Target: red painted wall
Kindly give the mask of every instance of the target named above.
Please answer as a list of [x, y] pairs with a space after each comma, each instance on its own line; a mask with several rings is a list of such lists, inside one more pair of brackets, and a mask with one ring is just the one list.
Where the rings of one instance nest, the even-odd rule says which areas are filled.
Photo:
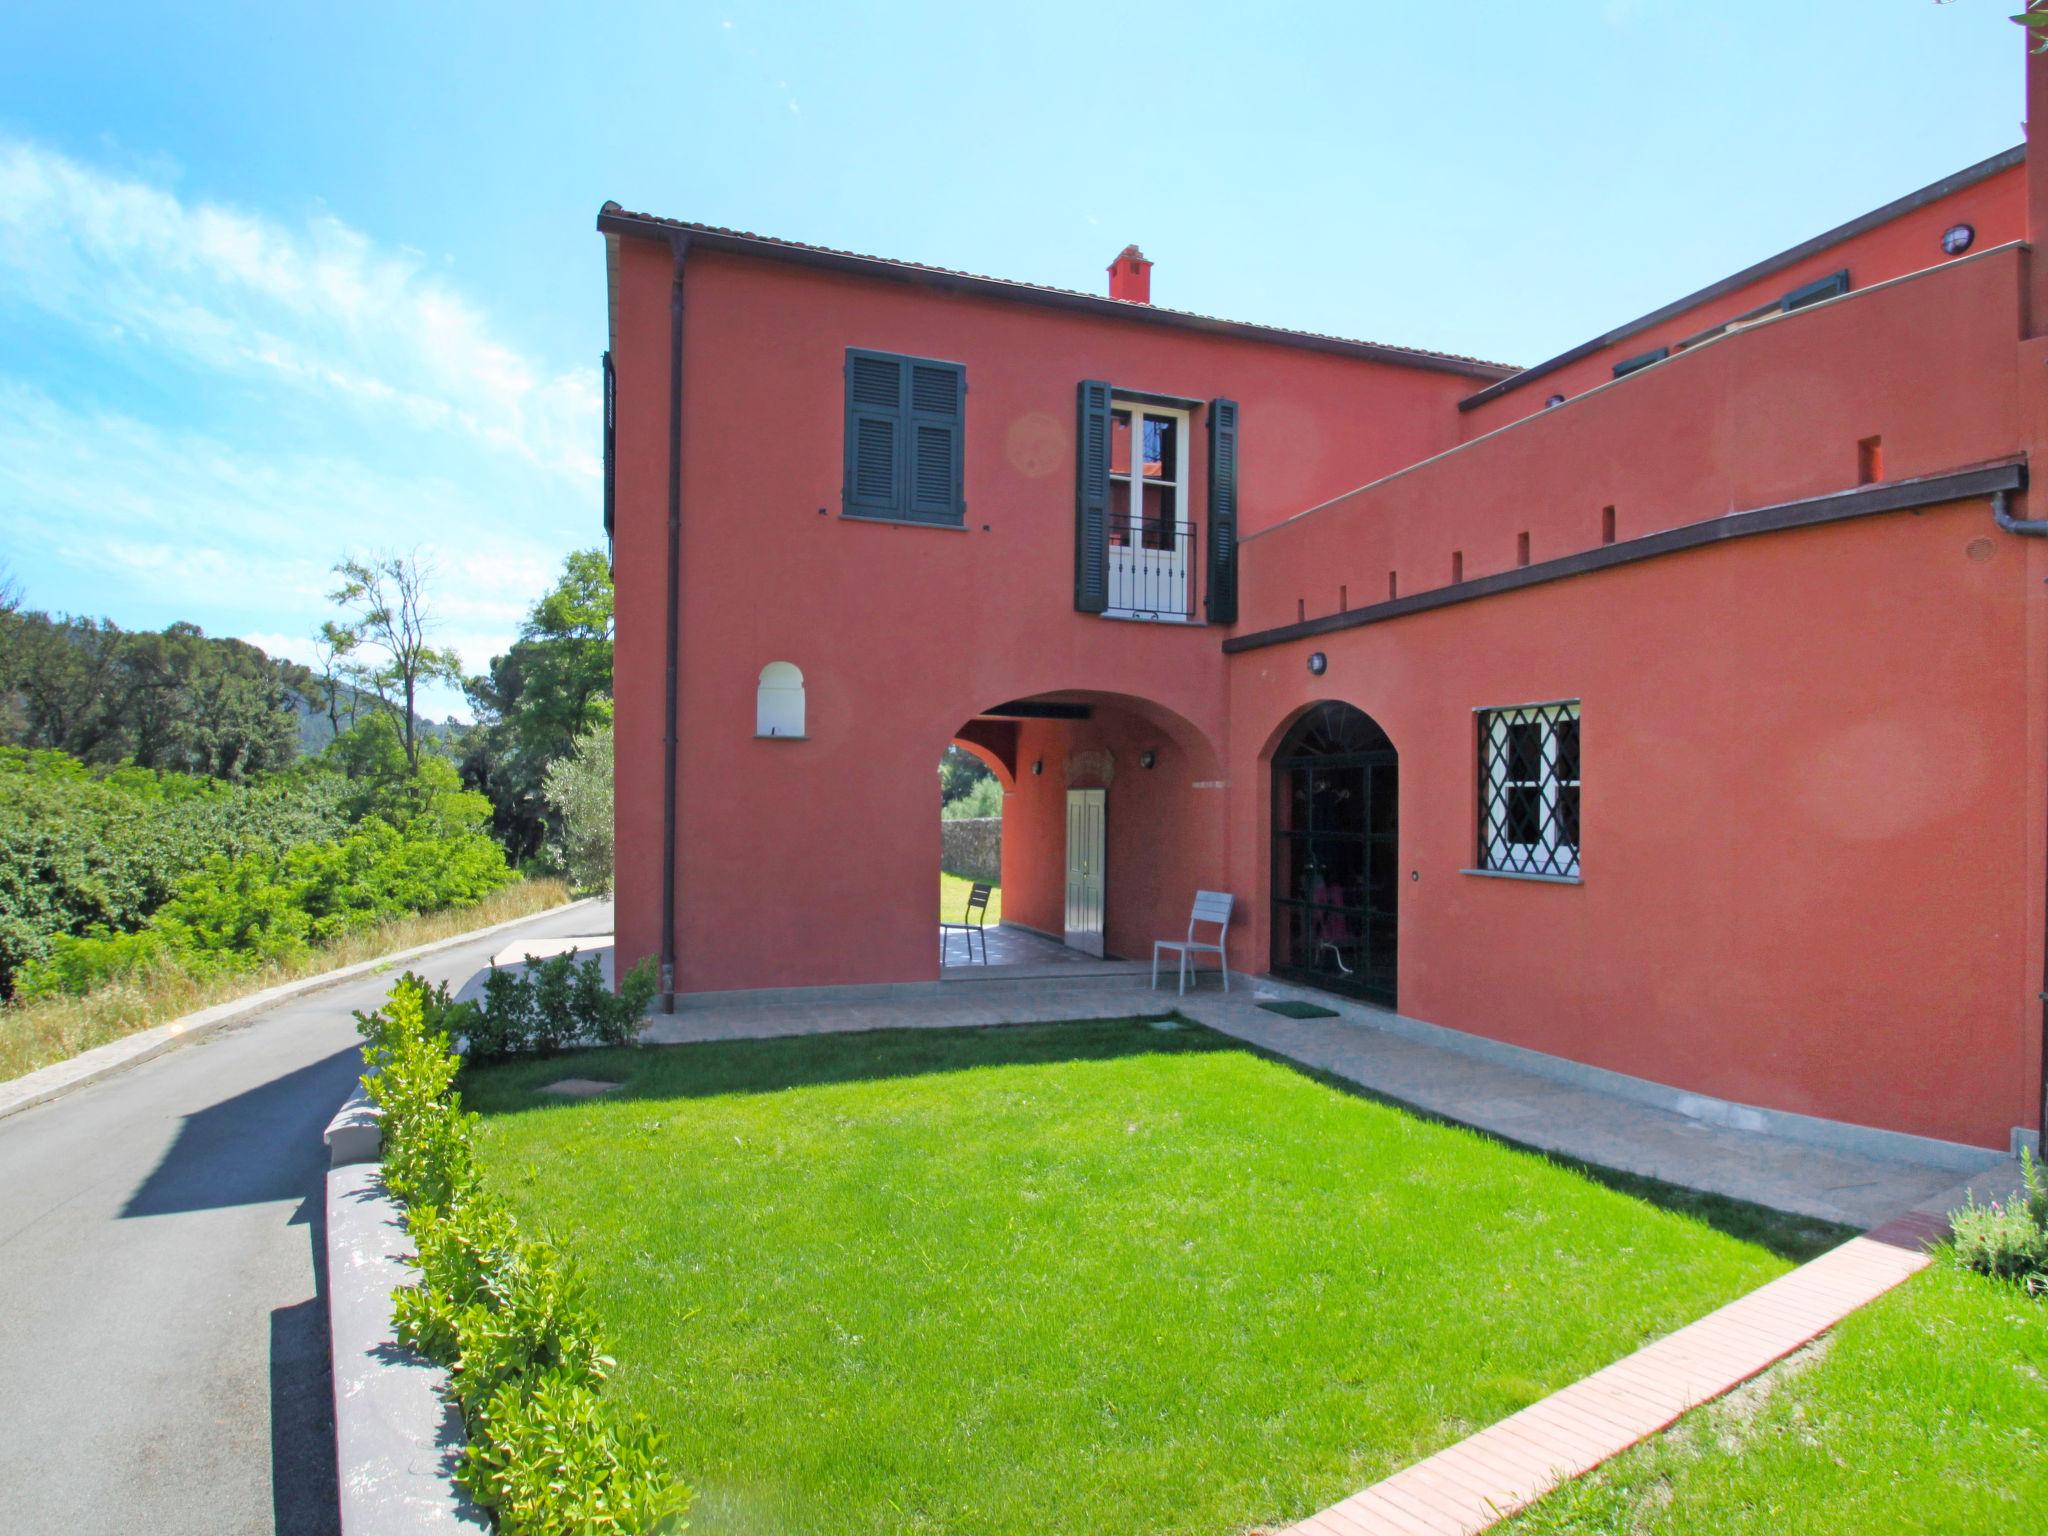
[[[1401, 1010], [1414, 1016], [1726, 1098], [1991, 1146], [2034, 1118], [2048, 796], [2048, 543], [2003, 535], [1976, 504], [1759, 538], [1226, 658], [1218, 629], [1104, 621], [1071, 610], [1074, 390], [1078, 379], [1243, 405], [1242, 633], [1446, 584], [1510, 568], [1596, 545], [1610, 505], [1619, 539], [1856, 484], [1860, 441], [1879, 437], [1889, 480], [2024, 452], [2048, 435], [2044, 342], [2026, 340], [2027, 252], [1997, 245], [2023, 199], [2008, 176], [1858, 244], [1851, 296], [1727, 336], [1529, 418], [1459, 419], [1464, 378], [707, 252], [689, 263], [684, 422], [678, 990], [925, 980], [937, 975], [933, 764], [972, 717], [1004, 701], [1048, 695], [1094, 702], [1091, 721], [1019, 723], [1006, 808], [1005, 906], [1014, 921], [1060, 931], [1066, 760], [1083, 748], [1111, 751], [1109, 949], [1136, 957], [1183, 927], [1194, 888], [1217, 885], [1238, 895], [1237, 962], [1265, 964], [1269, 750], [1294, 714], [1319, 697], [1345, 698], [1379, 719], [1402, 753]], [[623, 959], [657, 948], [669, 255], [658, 243], [618, 244], [618, 922]], [[880, 526], [839, 517], [843, 360], [848, 345], [962, 361], [968, 372], [965, 531]], [[1475, 707], [1580, 698], [1585, 757], [1583, 884], [1539, 885], [1473, 876]], [[752, 736], [756, 675], [778, 659], [806, 674], [809, 738], [761, 742]], [[1959, 216], [1979, 224], [1971, 255], [1883, 285], [1871, 278]], [[1199, 440], [1190, 507], [1205, 517]]]
[[[1105, 950], [1112, 956], [1149, 960], [1154, 940], [1184, 935], [1195, 890], [1227, 886], [1227, 837], [1221, 759], [1216, 747], [1187, 723], [1132, 701], [1099, 704], [1094, 718], [1084, 722], [1027, 722], [1020, 736], [1020, 773], [1004, 808], [1004, 919], [1060, 937], [1064, 926], [1065, 823], [1069, 760], [1077, 754], [1106, 750], [1115, 767], [1108, 780], [1085, 773], [1073, 779], [1073, 788], [1107, 787]], [[1044, 763], [1042, 776], [1028, 771], [1033, 760]], [[1140, 761], [1148, 750], [1156, 759], [1149, 770]]]
[[1699, 305], [1529, 382], [1461, 415], [1462, 435], [1469, 439], [1542, 410], [1548, 397], [1561, 393], [1569, 398], [1611, 380], [1615, 363], [1683, 340], [1779, 298], [1803, 284], [1848, 268], [1853, 292], [1899, 276], [1948, 263], [1940, 244], [1942, 233], [1957, 222], [1973, 224], [1976, 234], [1969, 255], [2027, 237], [2026, 170], [2018, 165], [1819, 252], [1708, 303]]
[[[1454, 441], [1454, 401], [1473, 386], [1469, 376], [1373, 363], [1118, 318], [1099, 318], [723, 254], [692, 255], [686, 273], [678, 990], [929, 979], [937, 972], [933, 763], [968, 718], [1005, 701], [1072, 688], [1146, 701], [1183, 723], [1184, 750], [1213, 758], [1224, 736], [1220, 630], [1104, 620], [1072, 610], [1074, 438], [1077, 382], [1104, 377], [1120, 388], [1242, 403], [1242, 525], [1251, 528]], [[653, 241], [621, 242], [616, 350], [621, 403], [617, 500], [620, 944], [627, 961], [658, 948], [660, 742], [669, 254]], [[844, 353], [849, 345], [957, 361], [967, 365], [966, 531], [892, 526], [840, 517]], [[1138, 833], [1155, 819], [1121, 777], [1112, 797], [1119, 881], [1110, 916], [1113, 947], [1158, 937], [1150, 889], [1182, 930], [1195, 876], [1169, 826], [1148, 844]], [[809, 740], [757, 741], [752, 734], [756, 677], [770, 660], [793, 662], [807, 678]], [[1205, 524], [1205, 420], [1195, 416], [1190, 511]], [[1165, 768], [1148, 776], [1159, 815], [1172, 805]]]
[[[1233, 657], [1230, 777], [1244, 805], [1284, 724], [1315, 698], [1341, 697], [1376, 717], [1402, 752], [1401, 1012], [1724, 1098], [1991, 1146], [2033, 1119], [2041, 869], [2029, 835], [2030, 625], [2041, 601], [2034, 543], [1999, 532], [1982, 503], [1746, 540]], [[2012, 453], [2027, 442], [2016, 372], [2021, 252], [2008, 248], [1727, 338], [1449, 454], [1249, 541], [1245, 557], [1245, 630], [1334, 610], [1335, 571], [1400, 568], [1403, 590], [1445, 584], [1451, 548], [1464, 548], [1467, 578], [1512, 566], [1523, 527], [1541, 559], [1597, 543], [1601, 502], [1617, 502], [1624, 537], [1854, 484], [1857, 439], [1880, 432], [1894, 477], [1934, 472]], [[1475, 708], [1566, 698], [1582, 700], [1584, 884], [1561, 887], [1459, 873], [1475, 861]], [[1266, 826], [1249, 813], [1232, 820], [1233, 867], [1246, 888], [1264, 887]], [[1254, 951], [1264, 954], [1266, 913], [1254, 907]], [[1312, 648], [1330, 658], [1321, 680], [1303, 665]]]

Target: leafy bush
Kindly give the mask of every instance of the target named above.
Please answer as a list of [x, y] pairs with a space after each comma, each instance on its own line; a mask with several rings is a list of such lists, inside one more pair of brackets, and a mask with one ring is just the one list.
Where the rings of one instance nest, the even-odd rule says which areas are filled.
[[977, 780], [960, 796], [942, 803], [941, 813], [942, 819], [1000, 818], [1003, 810], [1003, 797], [1000, 784], [993, 776]]
[[241, 971], [302, 956], [310, 947], [392, 918], [468, 905], [516, 879], [496, 842], [480, 829], [489, 812], [483, 797], [460, 790], [449, 765], [429, 759], [406, 796], [394, 796], [386, 809], [400, 821], [372, 817], [336, 839], [304, 840], [282, 850], [263, 844], [231, 857], [215, 854], [179, 881], [146, 919], [146, 941], [102, 923], [88, 932], [53, 935], [22, 968], [18, 987], [25, 996], [78, 993], [159, 965], [176, 965], [196, 976]]
[[1993, 1277], [2016, 1281], [2032, 1296], [2048, 1295], [2048, 1184], [2037, 1161], [2023, 1149], [2022, 1170], [2025, 1189], [2024, 1197], [1979, 1206], [1973, 1197], [1965, 1207], [1950, 1214], [1953, 1258], [1962, 1266]]
[[[462, 1111], [452, 1084], [460, 1065], [450, 1046], [451, 1031], [476, 1027], [476, 1010], [409, 973], [396, 983], [383, 1009], [358, 1014], [369, 1094], [383, 1112], [386, 1185], [406, 1208], [407, 1227], [416, 1242], [420, 1282], [397, 1296], [394, 1313], [400, 1340], [450, 1368], [453, 1391], [470, 1436], [457, 1479], [495, 1516], [502, 1536], [649, 1536], [678, 1530], [689, 1495], [666, 1471], [656, 1434], [643, 1418], [623, 1419], [599, 1394], [610, 1365], [581, 1285], [564, 1255], [547, 1242], [523, 1236], [510, 1209], [479, 1183], [473, 1151], [474, 1116]], [[564, 970], [563, 991], [573, 994], [577, 981]]]
[[[234, 860], [259, 849], [278, 853], [338, 836], [346, 827], [343, 786], [330, 775], [294, 770], [255, 783], [237, 784], [128, 766], [98, 771], [61, 752], [0, 748], [0, 999], [14, 994], [24, 966], [51, 958], [61, 938], [132, 933], [213, 859]], [[107, 969], [106, 955], [66, 960], [67, 974], [99, 974]]]
[[593, 956], [578, 964], [575, 950], [543, 960], [529, 960], [523, 970], [495, 969], [485, 978], [482, 1008], [468, 1029], [468, 1055], [481, 1061], [523, 1052], [548, 1053], [579, 1043], [618, 1046], [633, 1044], [658, 984], [653, 958], [644, 959], [627, 973], [615, 995], [604, 981], [600, 959]]
[[572, 754], [550, 764], [543, 779], [544, 796], [562, 818], [561, 855], [571, 880], [578, 888], [610, 894], [614, 879], [613, 765], [614, 743], [612, 723], [605, 721], [577, 738]]
[[522, 1393], [511, 1383], [500, 1389], [486, 1409], [494, 1431], [489, 1441], [472, 1441], [465, 1452], [464, 1479], [473, 1490], [485, 1490], [504, 1536], [550, 1533], [596, 1536], [604, 1532], [673, 1530], [688, 1505], [689, 1494], [663, 1477], [657, 1434], [643, 1419], [621, 1424], [593, 1389], [574, 1381], [549, 1377]]

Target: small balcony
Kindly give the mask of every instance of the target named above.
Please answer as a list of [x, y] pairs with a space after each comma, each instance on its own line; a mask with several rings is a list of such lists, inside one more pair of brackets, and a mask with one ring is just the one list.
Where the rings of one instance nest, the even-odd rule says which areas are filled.
[[1113, 519], [1109, 525], [1106, 554], [1107, 606], [1104, 617], [1141, 621], [1182, 623], [1192, 621], [1195, 614], [1194, 587], [1196, 528], [1194, 522], [1156, 518]]

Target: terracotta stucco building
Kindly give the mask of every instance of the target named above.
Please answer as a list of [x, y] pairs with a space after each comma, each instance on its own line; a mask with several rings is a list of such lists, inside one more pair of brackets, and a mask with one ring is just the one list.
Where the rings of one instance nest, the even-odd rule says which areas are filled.
[[[1279, 330], [1154, 307], [1135, 247], [1112, 263], [1108, 294], [1071, 293], [604, 208], [610, 302], [608, 512], [616, 573], [618, 934], [622, 960], [660, 955], [669, 993], [930, 982], [939, 976], [935, 761], [949, 742], [979, 752], [1003, 783], [1005, 921], [1138, 958], [1183, 927], [1196, 888], [1234, 893], [1233, 963], [1364, 996], [1414, 1018], [1731, 1102], [1992, 1148], [2040, 1127], [2048, 836], [2048, 546], [2026, 468], [2048, 420], [2048, 170], [2020, 145], [1533, 368]], [[1101, 815], [1100, 849], [1071, 869], [1069, 817]], [[2029, 106], [2048, 122], [2048, 75], [2030, 59]]]

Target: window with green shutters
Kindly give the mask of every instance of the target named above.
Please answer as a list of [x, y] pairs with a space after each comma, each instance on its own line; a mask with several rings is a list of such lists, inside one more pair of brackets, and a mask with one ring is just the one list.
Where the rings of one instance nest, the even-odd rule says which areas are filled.
[[845, 455], [842, 509], [845, 516], [961, 526], [965, 515], [963, 475], [965, 368], [955, 363], [849, 348], [846, 359]]

